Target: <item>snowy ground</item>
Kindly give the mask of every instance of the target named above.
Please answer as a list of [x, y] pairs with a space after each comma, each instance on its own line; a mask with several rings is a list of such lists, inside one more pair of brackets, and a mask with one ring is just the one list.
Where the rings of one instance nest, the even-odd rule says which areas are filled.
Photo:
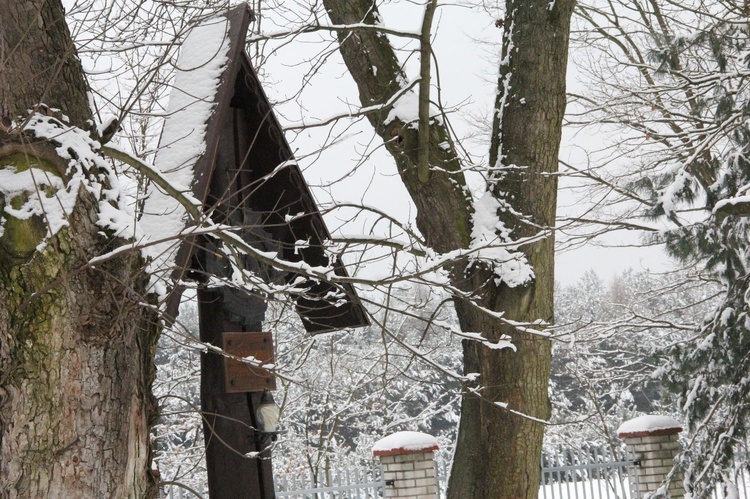
[[[631, 496], [627, 484], [621, 484], [609, 482], [602, 480], [594, 480], [585, 482], [571, 483], [560, 483], [551, 485], [547, 485], [540, 488], [539, 499], [638, 499], [637, 496]], [[730, 491], [727, 496], [718, 489], [714, 495], [714, 499], [750, 499], [750, 480], [743, 480], [741, 476], [736, 490]]]

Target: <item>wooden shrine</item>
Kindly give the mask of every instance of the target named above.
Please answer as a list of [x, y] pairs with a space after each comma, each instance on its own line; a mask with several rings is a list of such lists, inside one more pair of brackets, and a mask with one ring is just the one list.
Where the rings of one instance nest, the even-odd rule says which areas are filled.
[[[215, 222], [244, 228], [240, 233], [245, 242], [264, 252], [275, 252], [285, 261], [303, 261], [312, 266], [333, 266], [337, 276], [348, 276], [340, 259], [330, 262], [322, 247], [330, 234], [296, 163], [245, 49], [245, 37], [253, 15], [245, 4], [228, 11], [229, 58], [223, 70], [205, 133], [206, 152], [195, 163], [193, 193]], [[208, 276], [230, 277], [231, 269], [217, 254], [217, 241], [209, 236], [193, 236], [183, 242], [177, 254], [173, 280], [176, 286], [167, 302], [167, 316], [176, 317], [181, 293], [180, 283], [188, 279], [203, 283], [198, 290], [201, 341], [220, 347], [233, 357], [209, 353], [202, 355], [201, 397], [210, 497], [223, 499], [274, 498], [270, 453], [254, 430], [259, 427], [255, 414], [264, 390], [274, 390], [275, 382], [272, 372], [235, 360], [250, 355], [265, 363], [273, 363], [273, 334], [260, 332], [266, 306], [264, 297], [227, 286], [208, 285]], [[368, 325], [367, 316], [352, 286], [307, 280], [307, 290], [296, 297], [295, 306], [307, 331], [312, 334]], [[290, 282], [299, 276], [281, 273], [245, 257], [244, 266], [269, 282]]]

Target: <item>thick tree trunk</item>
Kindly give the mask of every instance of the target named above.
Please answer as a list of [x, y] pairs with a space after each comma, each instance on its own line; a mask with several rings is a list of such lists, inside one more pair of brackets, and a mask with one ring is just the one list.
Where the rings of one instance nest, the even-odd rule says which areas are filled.
[[[496, 167], [509, 167], [495, 179], [494, 192], [511, 204], [516, 211], [529, 219], [525, 222], [502, 212], [501, 218], [515, 238], [529, 237], [555, 225], [558, 159], [562, 120], [565, 110], [565, 83], [570, 19], [574, 2], [567, 0], [509, 0], [506, 4], [505, 31], [491, 146], [490, 163]], [[449, 497], [537, 497], [540, 481], [540, 454], [544, 427], [530, 419], [515, 417], [492, 417], [495, 410], [475, 397], [466, 397], [462, 405], [461, 430], [452, 470]], [[518, 348], [517, 352], [487, 350], [474, 344], [465, 344], [464, 353], [467, 371], [481, 372], [484, 400], [509, 402], [509, 407], [544, 421], [550, 417], [547, 395], [551, 358], [551, 342], [537, 336], [516, 332], [506, 326], [499, 331], [512, 337]], [[502, 286], [494, 289], [486, 305], [493, 310], [506, 311], [506, 318], [521, 321], [553, 321], [554, 239], [551, 235], [523, 250], [535, 273], [535, 280], [528, 286], [511, 289]], [[476, 315], [459, 312], [463, 328], [485, 332], [494, 325], [478, 323]], [[480, 442], [488, 442], [481, 452], [474, 451]], [[464, 490], [474, 490], [470, 496], [463, 495]], [[487, 493], [494, 490], [504, 491], [495, 495]], [[474, 285], [484, 282], [481, 276]]]
[[27, 110], [38, 104], [45, 104], [49, 107], [59, 109], [69, 117], [71, 124], [82, 127], [91, 116], [86, 93], [88, 89], [64, 16], [64, 10], [60, 0], [32, 0], [21, 2], [13, 0], [0, 0], [0, 82], [0, 118], [7, 125], [8, 121], [27, 114]]
[[[504, 334], [512, 337], [518, 351], [489, 349], [476, 342], [464, 342], [465, 372], [481, 374], [474, 388], [481, 396], [468, 389], [463, 402], [459, 434], [448, 494], [450, 498], [536, 498], [539, 488], [543, 423], [549, 417], [548, 386], [551, 352], [550, 341], [538, 335], [521, 332], [479, 310], [474, 304], [505, 313], [505, 318], [521, 322], [538, 320], [553, 321], [554, 242], [550, 231], [547, 238], [522, 248], [535, 273], [534, 281], [525, 286], [496, 285], [491, 268], [454, 263], [451, 284], [473, 298], [455, 297], [456, 309], [463, 331], [478, 331], [492, 341]], [[503, 221], [517, 239], [554, 226], [556, 198], [556, 172], [562, 118], [565, 106], [565, 77], [570, 18], [573, 1], [509, 0], [503, 51], [515, 47], [501, 69], [497, 119], [493, 135], [493, 164], [519, 166], [496, 178], [493, 191], [526, 217], [527, 223], [504, 215]], [[469, 246], [472, 209], [456, 152], [442, 147], [448, 132], [438, 123], [431, 123], [430, 165], [434, 167], [427, 182], [420, 181], [417, 174], [417, 132], [398, 121], [383, 122], [390, 109], [367, 116], [396, 161], [401, 177], [418, 209], [416, 224], [430, 245], [440, 253]], [[385, 37], [364, 30], [339, 34], [341, 54], [359, 89], [363, 106], [386, 102], [401, 89], [403, 79], [397, 58]], [[337, 24], [378, 23], [379, 13], [371, 0], [323, 0], [332, 21]], [[508, 411], [494, 403], [508, 404]]]
[[12, 498], [138, 498], [156, 495], [149, 471], [149, 430], [157, 411], [149, 389], [154, 375], [153, 357], [158, 328], [155, 316], [140, 304], [146, 284], [139, 258], [124, 256], [93, 267], [85, 266], [90, 259], [108, 249], [95, 224], [95, 204], [87, 192], [80, 197], [69, 229], [62, 229], [42, 253], [18, 239], [4, 236], [0, 241], [5, 252], [0, 263], [0, 353], [0, 496]]
[[[139, 498], [156, 496], [156, 483], [150, 472], [149, 430], [156, 417], [156, 404], [150, 390], [154, 375], [153, 356], [158, 333], [157, 319], [151, 308], [143, 306], [147, 281], [140, 256], [131, 251], [91, 266], [90, 259], [112, 251], [125, 241], [105, 235], [96, 220], [100, 201], [87, 189], [81, 189], [67, 226], [48, 239], [44, 248], [38, 247], [48, 230], [45, 217], [15, 218], [3, 208], [18, 206], [33, 196], [55, 196], [51, 188], [39, 186], [23, 193], [0, 190], [0, 410], [0, 498]], [[84, 78], [64, 21], [60, 1], [48, 0], [17, 2], [0, 0], [0, 51], [3, 65], [0, 69], [0, 113], [5, 127], [40, 101], [60, 110], [79, 126], [90, 117]], [[46, 171], [49, 176], [62, 177], [67, 163], [56, 159], [54, 147], [45, 143], [28, 144], [34, 138], [18, 131], [0, 132], [0, 166], [6, 173], [34, 168]]]

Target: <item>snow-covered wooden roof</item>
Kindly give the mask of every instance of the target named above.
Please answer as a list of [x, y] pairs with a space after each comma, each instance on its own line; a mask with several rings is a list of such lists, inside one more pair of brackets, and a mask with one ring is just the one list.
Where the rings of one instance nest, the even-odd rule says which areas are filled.
[[[168, 115], [155, 164], [165, 176], [173, 176], [175, 185], [190, 186], [191, 193], [217, 223], [248, 224], [251, 216], [255, 226], [250, 235], [265, 248], [274, 247], [279, 259], [290, 262], [300, 261], [311, 267], [332, 267], [336, 276], [348, 277], [340, 258], [330, 261], [324, 250], [324, 243], [331, 237], [312, 195], [304, 179], [251, 63], [245, 52], [245, 37], [253, 14], [245, 4], [231, 9], [226, 17], [203, 21], [188, 36], [178, 62], [178, 72], [168, 109]], [[308, 281], [309, 291], [297, 298], [296, 305], [306, 329], [312, 334], [369, 324], [366, 314], [352, 285]], [[176, 285], [167, 302], [167, 315], [175, 316], [180, 296], [179, 284], [196, 265], [196, 243], [189, 239], [176, 246], [161, 248], [154, 254], [173, 260], [171, 280]], [[160, 213], [150, 213], [154, 224], [163, 224], [182, 208], [165, 201], [165, 209]]]

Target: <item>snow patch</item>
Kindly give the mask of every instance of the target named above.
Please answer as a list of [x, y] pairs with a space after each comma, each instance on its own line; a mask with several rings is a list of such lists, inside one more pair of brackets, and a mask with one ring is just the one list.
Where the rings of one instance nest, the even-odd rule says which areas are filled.
[[750, 204], [750, 195], [737, 195], [737, 196], [721, 200], [717, 202], [712, 211], [714, 215], [721, 210], [726, 206], [732, 206], [740, 204]]
[[720, 321], [723, 327], [724, 326], [728, 326], [733, 318], [734, 314], [734, 309], [731, 307], [726, 307], [722, 312], [720, 317]]
[[434, 450], [438, 448], [438, 442], [436, 438], [428, 434], [411, 431], [402, 431], [387, 436], [374, 443], [372, 450], [374, 455], [402, 450], [408, 452], [416, 452], [429, 449]]
[[[416, 128], [419, 120], [419, 93], [413, 90], [408, 90], [398, 97], [398, 99], [393, 103], [392, 108], [385, 120], [384, 124], [388, 124], [397, 119]], [[431, 103], [429, 109], [430, 118], [442, 123], [442, 116], [439, 109]]]
[[396, 119], [398, 119], [406, 123], [417, 122], [419, 118], [418, 112], [419, 102], [418, 94], [413, 91], [408, 91], [403, 94], [394, 104], [385, 121], [385, 125]]
[[502, 207], [501, 203], [490, 192], [486, 193], [474, 203], [474, 213], [472, 221], [471, 246], [472, 253], [471, 260], [490, 262], [494, 268], [494, 272], [497, 277], [496, 283], [502, 282], [511, 287], [516, 287], [529, 283], [534, 277], [533, 270], [522, 253], [518, 251], [516, 246], [509, 244], [510, 238], [510, 232], [498, 218], [498, 212]]
[[617, 435], [646, 432], [651, 432], [661, 430], [678, 429], [682, 429], [682, 425], [675, 419], [669, 416], [657, 415], [647, 415], [632, 419], [623, 423], [617, 430]]
[[39, 139], [45, 139], [54, 145], [56, 154], [66, 162], [65, 180], [57, 175], [35, 167], [20, 172], [6, 166], [0, 172], [0, 193], [11, 199], [25, 192], [26, 198], [22, 205], [14, 208], [9, 204], [3, 209], [6, 214], [21, 219], [27, 219], [33, 216], [43, 216], [47, 226], [47, 234], [36, 249], [41, 252], [46, 246], [46, 241], [59, 232], [61, 228], [69, 225], [68, 218], [73, 213], [81, 188], [90, 192], [99, 203], [97, 225], [118, 235], [129, 235], [135, 232], [133, 225], [134, 217], [123, 198], [117, 176], [112, 172], [109, 164], [99, 153], [100, 145], [83, 130], [69, 125], [51, 116], [33, 114], [23, 128]]
[[689, 185], [692, 181], [692, 177], [685, 170], [681, 170], [676, 175], [673, 181], [664, 189], [659, 198], [659, 202], [661, 203], [664, 210], [667, 215], [673, 214], [677, 209], [681, 193], [688, 189]]
[[[56, 190], [64, 189], [64, 184], [61, 178], [51, 174], [44, 170], [33, 168], [19, 172], [13, 166], [5, 165], [4, 169], [0, 170], [0, 191], [7, 199], [11, 199], [25, 192], [32, 193], [38, 188], [43, 191], [49, 188]], [[18, 209], [14, 209], [9, 203], [4, 207], [4, 211], [17, 219], [26, 220], [35, 215], [42, 216], [47, 210], [45, 206], [45, 195], [38, 198], [32, 196], [22, 205]]]
[[[155, 169], [175, 187], [186, 194], [191, 195], [195, 165], [206, 149], [205, 135], [209, 118], [214, 110], [217, 91], [223, 71], [227, 63], [230, 44], [227, 34], [229, 23], [225, 15], [205, 21], [192, 29], [183, 43], [179, 55], [176, 74], [167, 110], [167, 117], [160, 141], [160, 148], [155, 159]], [[151, 288], [162, 296], [166, 288], [180, 242], [179, 236], [184, 233], [187, 223], [186, 209], [175, 199], [151, 185], [148, 192], [141, 223], [147, 238], [143, 250], [144, 257], [150, 259], [149, 272], [152, 276]]]

